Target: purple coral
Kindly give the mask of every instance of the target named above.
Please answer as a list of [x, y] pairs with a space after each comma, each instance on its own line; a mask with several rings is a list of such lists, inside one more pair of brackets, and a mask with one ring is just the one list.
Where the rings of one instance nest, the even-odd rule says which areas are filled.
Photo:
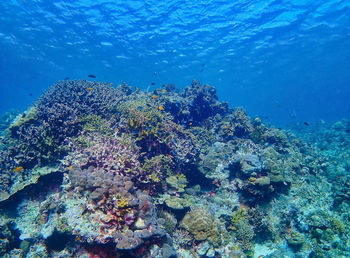
[[48, 108], [54, 107], [58, 104], [63, 104], [70, 107], [75, 110], [80, 114], [96, 114], [104, 116], [111, 114], [115, 107], [124, 95], [128, 93], [124, 88], [117, 89], [109, 86], [105, 83], [95, 82], [91, 82], [83, 80], [78, 80], [72, 81], [66, 80], [64, 81], [59, 81], [40, 97], [36, 103], [36, 106], [40, 111], [45, 113]]
[[11, 125], [4, 138], [6, 142], [6, 150], [1, 150], [1, 156], [8, 162], [2, 162], [1, 169], [5, 171], [12, 169], [19, 164], [25, 168], [32, 168], [36, 165], [42, 165], [53, 162], [62, 157], [67, 150], [65, 143], [67, 138], [77, 134], [81, 129], [78, 117], [82, 115], [92, 114], [96, 114], [109, 117], [112, 114], [115, 107], [126, 94], [125, 87], [116, 89], [111, 87], [104, 83], [81, 81], [62, 81], [57, 83], [41, 96], [35, 104], [33, 108], [21, 115], [16, 122]]
[[187, 99], [189, 102], [188, 108], [189, 106], [190, 119], [194, 121], [199, 122], [217, 114], [227, 114], [230, 110], [227, 103], [219, 103], [218, 98], [215, 88], [209, 85], [201, 85], [198, 80], [194, 80], [190, 87], [186, 87], [181, 94], [182, 97]]
[[106, 243], [112, 241], [116, 243], [116, 248], [126, 250], [134, 249], [143, 243], [146, 239], [163, 237], [165, 233], [158, 226], [158, 222], [155, 209], [151, 197], [144, 192], [135, 189], [131, 182], [129, 177], [115, 174], [111, 172], [107, 172], [102, 169], [98, 169], [91, 167], [83, 170], [75, 166], [69, 173], [69, 177], [72, 185], [75, 189], [83, 194], [88, 193], [88, 198], [94, 200], [93, 204], [98, 215], [101, 234], [95, 240], [100, 243]]
[[87, 169], [91, 166], [112, 173], [119, 175], [128, 175], [135, 181], [140, 181], [142, 178], [142, 172], [140, 163], [138, 159], [140, 155], [139, 150], [134, 141], [130, 138], [116, 136], [106, 137], [99, 134], [93, 134], [85, 136], [85, 142], [87, 142], [88, 146], [81, 145], [79, 142], [74, 142], [73, 147], [74, 151], [69, 154], [66, 158], [68, 162], [83, 169]]

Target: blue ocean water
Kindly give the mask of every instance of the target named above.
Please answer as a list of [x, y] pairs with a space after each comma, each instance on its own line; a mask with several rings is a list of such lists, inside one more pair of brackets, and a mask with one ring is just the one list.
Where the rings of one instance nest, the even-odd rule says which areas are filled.
[[[236, 1], [203, 0], [187, 1], [176, 0], [168, 1], [136, 1], [74, 0], [59, 1], [29, 0], [8, 0], [0, 2], [0, 88], [0, 113], [13, 108], [23, 110], [54, 82], [68, 77], [72, 79], [86, 79], [118, 83], [124, 82], [142, 89], [158, 87], [166, 83], [173, 83], [181, 88], [190, 84], [192, 79], [198, 79], [203, 84], [208, 83], [216, 87], [220, 98], [229, 102], [231, 106], [243, 106], [251, 116], [259, 115], [275, 124], [298, 121], [337, 120], [349, 116], [350, 112], [350, 1], [343, 0], [323, 1], [294, 0]], [[87, 78], [88, 73], [96, 75], [96, 79]]]

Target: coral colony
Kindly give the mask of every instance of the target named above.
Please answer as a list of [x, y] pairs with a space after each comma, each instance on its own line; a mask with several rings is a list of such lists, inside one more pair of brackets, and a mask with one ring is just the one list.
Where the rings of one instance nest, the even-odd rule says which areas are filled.
[[[215, 88], [195, 81], [180, 93], [171, 83], [151, 92], [144, 92], [124, 84], [115, 87], [106, 83], [64, 80], [53, 85], [24, 113], [16, 115], [15, 111], [1, 117], [0, 166], [0, 209], [0, 256], [5, 257], [281, 257], [342, 257], [350, 256], [348, 238], [350, 222], [349, 201], [349, 168], [350, 122], [340, 122], [314, 140], [319, 145], [312, 147], [289, 132], [265, 126], [259, 118], [250, 119], [241, 108], [232, 109], [225, 103], [219, 103]], [[342, 156], [329, 152], [343, 147]], [[336, 145], [327, 149], [326, 140]], [[339, 139], [338, 146], [332, 137]]]

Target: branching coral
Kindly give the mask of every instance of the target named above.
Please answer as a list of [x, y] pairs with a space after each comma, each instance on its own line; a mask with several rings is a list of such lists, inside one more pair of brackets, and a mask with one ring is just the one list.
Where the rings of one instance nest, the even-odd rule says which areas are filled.
[[255, 235], [252, 226], [245, 220], [241, 220], [243, 221], [239, 221], [236, 225], [236, 230], [234, 231], [235, 237], [236, 235], [237, 240], [240, 244], [241, 245], [241, 249], [245, 252], [251, 252], [253, 248], [252, 241]]
[[40, 112], [45, 113], [45, 110], [55, 107], [57, 105], [61, 105], [63, 104], [77, 111], [79, 115], [89, 115], [93, 114], [100, 115], [104, 117], [108, 116], [114, 113], [113, 111], [120, 101], [126, 94], [121, 88], [117, 89], [109, 86], [105, 83], [95, 82], [90, 82], [82, 80], [70, 81], [69, 79], [64, 81], [59, 81], [43, 94], [36, 103], [36, 105]]
[[237, 230], [237, 224], [241, 221], [247, 218], [247, 210], [245, 208], [241, 208], [233, 212], [231, 222], [231, 229], [233, 230]]
[[[103, 169], [95, 169], [92, 167], [84, 171], [79, 168], [74, 168], [70, 171], [69, 176], [73, 187], [82, 194], [86, 194], [88, 199], [95, 201], [91, 205], [92, 212], [89, 216], [92, 221], [98, 221], [100, 231], [103, 235], [96, 234], [95, 241], [102, 243], [110, 242], [111, 241], [116, 243], [118, 249], [133, 249], [143, 243], [144, 239], [148, 239], [152, 237], [163, 236], [164, 232], [158, 227], [156, 213], [151, 199], [147, 194], [140, 191], [135, 191], [133, 184], [128, 177], [104, 171]], [[90, 234], [96, 232], [84, 232], [81, 230], [75, 233], [81, 235]]]
[[227, 103], [219, 103], [218, 98], [215, 88], [209, 85], [201, 85], [198, 80], [193, 80], [193, 81], [190, 87], [186, 87], [180, 95], [187, 100], [189, 105], [187, 106], [189, 114], [186, 121], [191, 120], [196, 121], [197, 123], [202, 121], [206, 119], [211, 116], [215, 116], [217, 114], [223, 114], [227, 113], [229, 109]]
[[80, 121], [82, 125], [82, 129], [87, 132], [99, 132], [104, 135], [109, 136], [113, 134], [113, 129], [111, 120], [108, 121], [100, 116], [92, 114], [93, 115], [88, 115], [80, 117], [79, 120]]
[[193, 241], [194, 240], [190, 233], [186, 230], [180, 229], [178, 229], [174, 231], [172, 236], [175, 243], [176, 244], [182, 247], [187, 247], [187, 248], [191, 246], [191, 244]]
[[143, 163], [142, 169], [147, 175], [147, 182], [149, 182], [160, 183], [165, 177], [170, 175], [174, 172], [175, 168], [175, 164], [172, 159], [171, 156], [167, 156], [162, 154], [150, 158], [146, 158]]
[[147, 152], [147, 155], [151, 157], [161, 154], [172, 155], [181, 162], [186, 163], [193, 162], [197, 156], [197, 152], [193, 143], [193, 135], [187, 131], [180, 125], [172, 121], [173, 119], [169, 113], [159, 110], [158, 105], [158, 100], [154, 99], [149, 100], [149, 96], [145, 95], [136, 100], [132, 98], [128, 101], [118, 106], [118, 110], [121, 114], [120, 123], [120, 128], [135, 135], [139, 146], [141, 146], [143, 152]]
[[119, 175], [129, 175], [133, 180], [142, 181], [142, 176], [141, 165], [138, 159], [140, 154], [137, 147], [132, 138], [125, 136], [120, 137], [118, 136], [113, 136], [107, 137], [97, 133], [95, 133], [88, 135], [84, 135], [80, 137], [73, 143], [74, 151], [72, 152], [66, 157], [67, 163], [85, 169], [91, 166]]

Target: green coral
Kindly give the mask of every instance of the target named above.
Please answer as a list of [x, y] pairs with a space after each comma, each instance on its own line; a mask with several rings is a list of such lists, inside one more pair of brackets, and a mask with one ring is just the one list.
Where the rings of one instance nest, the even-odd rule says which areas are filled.
[[175, 174], [177, 175], [170, 176], [166, 178], [166, 181], [169, 186], [173, 188], [178, 192], [182, 192], [186, 191], [184, 189], [187, 185], [188, 182], [186, 176], [183, 174]]
[[166, 195], [165, 199], [164, 200], [166, 205], [170, 208], [174, 209], [179, 210], [183, 209], [187, 207], [191, 207], [193, 205], [193, 201], [191, 197], [189, 195], [185, 194], [182, 198], [175, 196]]
[[93, 114], [91, 115], [87, 115], [80, 118], [80, 122], [82, 122], [83, 126], [83, 130], [89, 132], [100, 132], [107, 136], [112, 135], [113, 131], [109, 122], [105, 119], [98, 115]]
[[171, 157], [161, 154], [148, 159], [145, 159], [144, 163], [142, 167], [142, 171], [143, 171], [148, 175], [148, 179], [152, 182], [158, 183], [164, 178], [173, 174], [172, 169], [174, 165], [173, 161], [172, 161]]
[[247, 210], [245, 208], [241, 208], [233, 212], [231, 222], [231, 229], [233, 230], [237, 230], [237, 227], [238, 223], [242, 221], [242, 220], [247, 218]]
[[156, 137], [161, 138], [162, 134], [160, 128], [162, 125], [162, 123], [168, 119], [166, 119], [167, 113], [162, 111], [158, 109], [159, 105], [160, 105], [157, 100], [149, 100], [149, 97], [145, 96], [141, 96], [137, 99], [130, 100], [119, 105], [117, 109], [122, 115], [125, 120], [127, 129], [132, 132], [137, 133], [138, 136], [137, 139], [139, 141], [149, 137]]

